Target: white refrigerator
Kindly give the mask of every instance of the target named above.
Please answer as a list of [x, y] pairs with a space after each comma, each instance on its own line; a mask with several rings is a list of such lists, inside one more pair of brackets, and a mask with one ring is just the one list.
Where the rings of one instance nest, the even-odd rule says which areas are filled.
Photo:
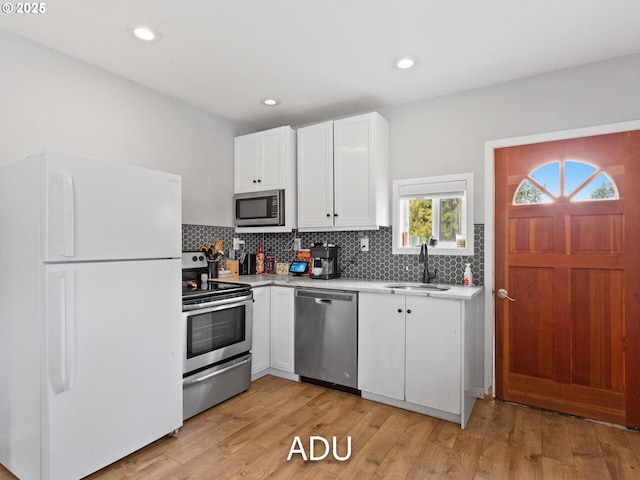
[[174, 431], [182, 425], [181, 264], [181, 177], [143, 168], [46, 152], [0, 168], [0, 462], [22, 480], [77, 480]]

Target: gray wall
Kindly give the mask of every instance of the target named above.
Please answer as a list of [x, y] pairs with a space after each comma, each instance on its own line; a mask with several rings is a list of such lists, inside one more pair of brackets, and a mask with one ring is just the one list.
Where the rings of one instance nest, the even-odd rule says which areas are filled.
[[640, 54], [486, 87], [457, 94], [380, 110], [381, 114], [390, 121], [391, 178], [396, 179], [467, 172], [475, 172], [475, 223], [484, 223], [484, 151], [484, 141], [640, 119]]
[[95, 67], [43, 47], [0, 29], [0, 57], [2, 61], [0, 80], [0, 164], [12, 163], [32, 154], [50, 150], [117, 162], [127, 163], [179, 174], [183, 180], [183, 222], [207, 225], [232, 225], [233, 136], [252, 131], [245, 127], [195, 108]]
[[[231, 226], [233, 136], [251, 131], [246, 127], [212, 115], [94, 67], [0, 30], [0, 57], [3, 61], [0, 83], [0, 164], [12, 162], [45, 149], [150, 167], [183, 175], [183, 224]], [[441, 97], [379, 110], [390, 121], [391, 178], [396, 179], [473, 171], [475, 175], [475, 224], [484, 224], [484, 141], [631, 120], [640, 118], [640, 54]]]

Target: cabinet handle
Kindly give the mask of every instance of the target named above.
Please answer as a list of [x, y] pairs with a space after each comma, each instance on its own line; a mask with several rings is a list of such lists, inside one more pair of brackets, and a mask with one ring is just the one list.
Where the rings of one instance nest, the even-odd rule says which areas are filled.
[[409, 308], [407, 311], [407, 314], [411, 314], [411, 310]]
[[398, 308], [397, 312], [400, 313], [402, 313], [403, 310], [400, 308]]
[[261, 179], [258, 179], [257, 182], [260, 183], [261, 183]]
[[330, 213], [327, 213], [326, 216], [329, 217], [331, 216]]
[[257, 182], [254, 178], [253, 183], [257, 183]]
[[334, 217], [337, 217], [339, 215], [336, 213], [334, 213]]

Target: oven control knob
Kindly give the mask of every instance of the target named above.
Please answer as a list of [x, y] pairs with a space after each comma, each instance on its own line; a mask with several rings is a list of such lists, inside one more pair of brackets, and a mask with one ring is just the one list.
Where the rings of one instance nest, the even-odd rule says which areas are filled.
[[193, 263], [194, 262], [198, 260], [198, 257], [197, 256], [193, 256], [192, 259]]
[[200, 255], [198, 259], [199, 261], [203, 261], [204, 260], [204, 256], [202, 255]]

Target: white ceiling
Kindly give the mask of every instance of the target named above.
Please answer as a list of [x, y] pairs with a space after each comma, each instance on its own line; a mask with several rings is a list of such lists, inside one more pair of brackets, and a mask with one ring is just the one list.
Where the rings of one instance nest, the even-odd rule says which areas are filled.
[[[60, 0], [45, 2], [46, 12], [39, 14], [0, 14], [0, 27], [218, 115], [260, 129], [287, 124], [296, 125], [442, 95], [634, 53], [640, 51], [640, 1], [632, 0], [377, 0]], [[146, 44], [130, 36], [125, 27], [142, 22], [160, 31], [161, 41]], [[415, 68], [405, 72], [392, 67], [393, 60], [407, 54], [419, 60]], [[268, 96], [282, 100], [278, 107], [267, 107], [258, 102]]]

